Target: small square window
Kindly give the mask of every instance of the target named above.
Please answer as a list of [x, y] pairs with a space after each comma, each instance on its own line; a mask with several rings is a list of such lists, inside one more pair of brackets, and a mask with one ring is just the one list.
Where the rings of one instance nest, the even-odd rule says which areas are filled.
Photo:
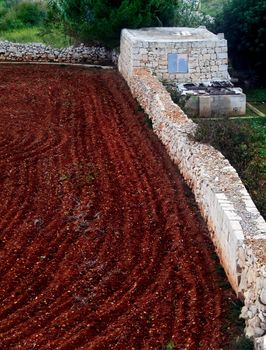
[[171, 53], [169, 54], [168, 55], [168, 73], [188, 73], [188, 55], [186, 54], [181, 54]]

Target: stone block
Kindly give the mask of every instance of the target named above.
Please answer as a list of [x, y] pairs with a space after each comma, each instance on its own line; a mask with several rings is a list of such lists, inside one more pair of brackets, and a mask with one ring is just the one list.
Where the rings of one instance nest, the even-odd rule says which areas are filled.
[[219, 67], [219, 71], [222, 72], [227, 72], [228, 66], [226, 65], [220, 65]]
[[219, 52], [221, 53], [217, 53], [217, 58], [220, 59], [227, 59], [228, 57], [227, 53], [225, 52]]

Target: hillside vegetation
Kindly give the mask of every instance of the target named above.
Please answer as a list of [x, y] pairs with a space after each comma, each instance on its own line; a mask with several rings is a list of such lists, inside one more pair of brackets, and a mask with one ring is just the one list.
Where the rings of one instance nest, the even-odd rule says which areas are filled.
[[201, 0], [201, 8], [202, 12], [203, 12], [214, 17], [218, 15], [217, 14], [221, 13], [223, 9], [225, 4], [227, 4], [229, 0]]
[[63, 26], [60, 22], [51, 20], [53, 15], [46, 1], [33, 1], [5, 0], [0, 0], [0, 40], [9, 40], [9, 41], [25, 43], [30, 42], [40, 42], [57, 47], [68, 46], [71, 42], [70, 38], [65, 33]]

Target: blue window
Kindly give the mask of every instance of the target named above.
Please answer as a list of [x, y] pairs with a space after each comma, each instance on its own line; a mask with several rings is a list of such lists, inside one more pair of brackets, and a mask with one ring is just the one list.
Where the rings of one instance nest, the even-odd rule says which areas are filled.
[[168, 54], [168, 73], [188, 73], [188, 55], [186, 54], [182, 54], [170, 53], [172, 54]]

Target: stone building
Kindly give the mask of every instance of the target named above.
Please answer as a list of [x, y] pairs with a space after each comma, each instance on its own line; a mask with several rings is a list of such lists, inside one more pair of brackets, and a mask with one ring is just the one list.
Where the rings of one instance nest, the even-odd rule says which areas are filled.
[[123, 29], [121, 36], [119, 63], [119, 70], [128, 81], [135, 68], [147, 68], [161, 81], [172, 85], [184, 99], [183, 109], [190, 117], [219, 117], [244, 115], [246, 111], [246, 97], [240, 88], [234, 88], [230, 81], [230, 77], [228, 73], [228, 65], [227, 42], [222, 34], [215, 35], [209, 31], [204, 27], [194, 28], [179, 27], [165, 28], [145, 28], [137, 30]]
[[195, 83], [217, 80], [229, 80], [228, 69], [227, 42], [222, 35], [216, 35], [208, 31], [205, 27], [193, 28], [174, 28], [145, 28], [138, 30], [123, 29], [121, 36], [121, 52], [119, 62], [119, 68], [123, 75], [130, 75], [133, 68], [142, 67], [150, 68], [155, 75], [161, 80], [172, 81], [184, 83], [194, 82]]

